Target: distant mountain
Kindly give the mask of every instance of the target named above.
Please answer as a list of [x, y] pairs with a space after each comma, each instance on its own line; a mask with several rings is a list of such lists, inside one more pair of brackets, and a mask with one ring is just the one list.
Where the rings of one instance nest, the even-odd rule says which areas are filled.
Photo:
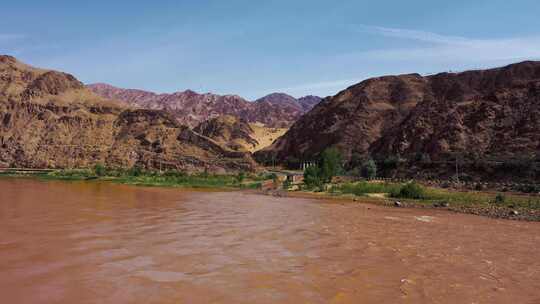
[[416, 74], [372, 78], [350, 87], [334, 96], [325, 99], [294, 123], [287, 133], [267, 148], [254, 154], [260, 160], [274, 158], [282, 162], [316, 159], [325, 148], [334, 147], [341, 151], [347, 161], [370, 156], [382, 163], [385, 159], [398, 158], [409, 175], [428, 174], [448, 177], [455, 173], [456, 156], [469, 167], [463, 169], [468, 173], [490, 178], [521, 175], [540, 179], [540, 141], [540, 62], [528, 61], [500, 68], [456, 73], [443, 73], [426, 77]]
[[99, 83], [86, 86], [95, 93], [105, 98], [121, 100], [129, 105], [147, 109], [157, 109], [164, 110], [170, 113], [181, 123], [193, 128], [202, 122], [223, 115], [230, 115], [250, 123], [261, 123], [269, 127], [288, 127], [313, 106], [318, 97], [308, 97], [309, 101], [300, 102], [293, 97], [282, 93], [271, 94], [254, 102], [249, 101], [237, 95], [220, 95], [208, 93], [200, 94], [189, 90], [170, 94], [161, 94], [133, 89], [122, 89], [107, 84]]
[[255, 103], [267, 103], [271, 105], [280, 106], [286, 108], [287, 110], [294, 111], [303, 112], [303, 108], [296, 98], [284, 93], [272, 93], [256, 100]]
[[302, 97], [298, 99], [298, 101], [302, 108], [304, 112], [308, 112], [309, 111], [316, 105], [320, 102], [321, 102], [322, 98], [317, 96], [309, 95], [308, 96]]
[[[129, 168], [135, 166], [156, 169], [175, 169], [187, 171], [233, 172], [254, 170], [257, 166], [249, 154], [230, 150], [178, 123], [174, 117], [164, 111], [144, 109], [134, 109], [116, 101], [103, 98], [89, 91], [83, 84], [70, 74], [31, 67], [22, 63], [13, 57], [0, 55], [0, 167], [52, 168], [89, 168], [99, 163], [111, 167]], [[130, 94], [145, 96], [145, 93], [132, 91]]]

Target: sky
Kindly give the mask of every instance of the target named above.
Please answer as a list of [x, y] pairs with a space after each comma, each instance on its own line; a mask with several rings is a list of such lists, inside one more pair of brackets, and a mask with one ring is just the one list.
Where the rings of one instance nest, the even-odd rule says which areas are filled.
[[85, 83], [103, 82], [125, 88], [135, 88], [158, 92], [171, 92], [189, 89], [199, 92], [211, 92], [221, 94], [236, 94], [252, 100], [273, 92], [284, 92], [297, 97], [308, 95], [330, 96], [367, 78], [391, 74], [414, 73], [429, 74], [440, 72], [494, 67], [525, 60], [540, 60], [540, 0], [471, 0], [435, 1], [431, 0], [325, 1], [313, 0], [265, 1], [207, 0], [185, 1], [110, 1], [0, 0], [0, 54], [10, 54], [31, 65], [64, 71], [72, 74]]

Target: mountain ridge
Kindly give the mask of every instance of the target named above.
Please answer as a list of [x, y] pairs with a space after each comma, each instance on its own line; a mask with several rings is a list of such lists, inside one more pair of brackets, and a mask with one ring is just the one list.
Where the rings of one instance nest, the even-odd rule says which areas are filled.
[[204, 171], [221, 173], [256, 170], [257, 166], [250, 154], [224, 148], [213, 140], [196, 133], [187, 127], [179, 124], [175, 118], [165, 111], [146, 109], [135, 109], [120, 102], [103, 98], [91, 92], [75, 77], [66, 73], [35, 68], [17, 61], [13, 56], [0, 56], [0, 167], [50, 168], [87, 168], [100, 164], [110, 167], [130, 168], [136, 166], [149, 169], [174, 169], [189, 172], [200, 172]]
[[170, 93], [157, 93], [136, 89], [125, 89], [102, 83], [85, 85], [93, 92], [103, 97], [120, 100], [132, 106], [145, 108], [166, 110], [175, 116], [180, 123], [193, 127], [204, 121], [223, 115], [233, 116], [251, 123], [262, 123], [269, 127], [288, 127], [302, 115], [306, 113], [321, 98], [314, 96], [301, 97], [301, 103], [293, 97], [283, 93], [279, 93], [283, 100], [274, 99], [275, 95], [271, 94], [252, 102], [234, 94], [222, 95], [207, 93], [202, 94], [189, 90]]
[[[496, 69], [467, 71], [459, 73], [441, 73], [425, 77], [418, 74], [409, 74], [371, 78], [349, 87], [332, 97], [326, 98], [292, 125], [288, 132], [269, 147], [256, 153], [256, 157], [261, 161], [273, 157], [285, 164], [292, 159], [298, 161], [316, 159], [325, 148], [337, 147], [346, 159], [373, 157], [382, 160], [391, 156], [407, 160], [409, 168], [418, 167], [417, 158], [429, 159], [431, 164], [448, 162], [458, 155], [471, 164], [488, 159], [534, 159], [540, 157], [540, 61], [525, 61]], [[444, 168], [433, 170], [437, 176], [449, 176], [453, 170], [450, 164]], [[407, 174], [430, 174], [425, 170], [410, 170]], [[482, 173], [477, 170], [473, 173], [489, 177], [489, 173]]]

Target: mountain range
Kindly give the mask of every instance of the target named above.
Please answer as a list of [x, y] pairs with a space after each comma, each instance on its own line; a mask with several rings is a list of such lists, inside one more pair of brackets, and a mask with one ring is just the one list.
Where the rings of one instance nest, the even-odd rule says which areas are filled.
[[258, 170], [250, 151], [260, 163], [273, 162], [298, 166], [301, 161], [316, 161], [325, 149], [332, 147], [340, 151], [347, 167], [358, 166], [358, 160], [375, 159], [382, 170], [392, 169], [391, 173], [399, 176], [450, 177], [462, 167], [461, 178], [502, 179], [509, 177], [540, 179], [540, 62], [527, 61], [499, 68], [424, 76], [417, 74], [378, 77], [366, 80], [322, 100], [313, 96], [296, 99], [283, 93], [274, 93], [252, 102], [235, 95], [199, 94], [189, 90], [166, 95], [137, 90], [125, 90], [102, 84], [85, 86], [70, 74], [31, 67], [10, 56], [0, 56], [0, 166], [46, 168], [87, 167], [100, 163], [113, 167], [167, 168], [190, 171], [236, 172]]
[[224, 115], [234, 116], [249, 123], [261, 123], [268, 127], [277, 128], [284, 128], [288, 127], [320, 101], [320, 97], [308, 96], [297, 99], [284, 93], [276, 93], [268, 95], [255, 101], [251, 102], [237, 95], [220, 95], [208, 93], [200, 94], [190, 90], [168, 94], [161, 94], [135, 89], [122, 89], [107, 84], [100, 83], [87, 85], [87, 88], [102, 97], [121, 101], [131, 106], [149, 109], [165, 110], [176, 118], [178, 122], [193, 128], [204, 121]]
[[0, 167], [53, 168], [86, 168], [101, 164], [111, 167], [130, 168], [136, 166], [151, 169], [175, 169], [189, 172], [198, 171], [221, 172], [254, 171], [257, 166], [249, 153], [230, 150], [222, 146], [210, 138], [203, 136], [182, 125], [168, 111], [149, 109], [135, 109], [120, 102], [103, 98], [93, 93], [72, 75], [60, 72], [35, 68], [22, 63], [10, 56], [0, 56]]

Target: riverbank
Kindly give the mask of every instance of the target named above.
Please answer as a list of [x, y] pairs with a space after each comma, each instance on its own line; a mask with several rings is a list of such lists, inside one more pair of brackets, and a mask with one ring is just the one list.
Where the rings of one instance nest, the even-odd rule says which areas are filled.
[[[403, 183], [357, 182], [331, 185], [324, 191], [313, 191], [304, 188], [298, 191], [269, 191], [273, 195], [306, 198], [315, 198], [343, 202], [364, 203], [403, 208], [430, 208], [462, 213], [505, 219], [529, 221], [540, 221], [540, 196], [532, 194], [505, 193], [474, 191], [460, 191], [422, 186], [415, 184]], [[195, 174], [189, 174], [178, 171], [169, 171], [161, 172], [155, 171], [110, 169], [98, 167], [91, 170], [87, 169], [75, 170], [58, 170], [50, 172], [37, 172], [24, 174], [13, 172], [0, 172], [0, 177], [30, 177], [45, 180], [80, 181], [101, 181], [138, 186], [159, 187], [168, 187], [231, 190], [259, 189], [264, 181], [272, 180], [272, 176], [267, 174], [251, 175], [244, 174], [230, 175], [219, 175], [203, 173]]]
[[494, 218], [529, 221], [540, 221], [540, 195], [532, 194], [472, 191], [461, 191], [429, 187], [422, 186], [412, 183], [384, 183], [358, 182], [333, 185], [325, 191], [315, 191], [305, 190], [284, 192], [287, 196], [303, 198], [314, 198], [344, 202], [352, 202], [365, 203], [402, 208], [425, 208], [445, 210], [454, 212], [478, 215]]
[[259, 187], [262, 181], [267, 178], [263, 175], [247, 175], [242, 173], [234, 175], [221, 175], [204, 173], [194, 174], [190, 174], [179, 171], [166, 171], [162, 172], [156, 171], [113, 169], [98, 167], [92, 170], [88, 169], [81, 169], [57, 170], [50, 172], [36, 172], [24, 174], [13, 172], [4, 172], [0, 173], [0, 177], [30, 177], [45, 180], [80, 181], [104, 181], [116, 183], [140, 186], [159, 187], [203, 188], [204, 189], [255, 189]]

